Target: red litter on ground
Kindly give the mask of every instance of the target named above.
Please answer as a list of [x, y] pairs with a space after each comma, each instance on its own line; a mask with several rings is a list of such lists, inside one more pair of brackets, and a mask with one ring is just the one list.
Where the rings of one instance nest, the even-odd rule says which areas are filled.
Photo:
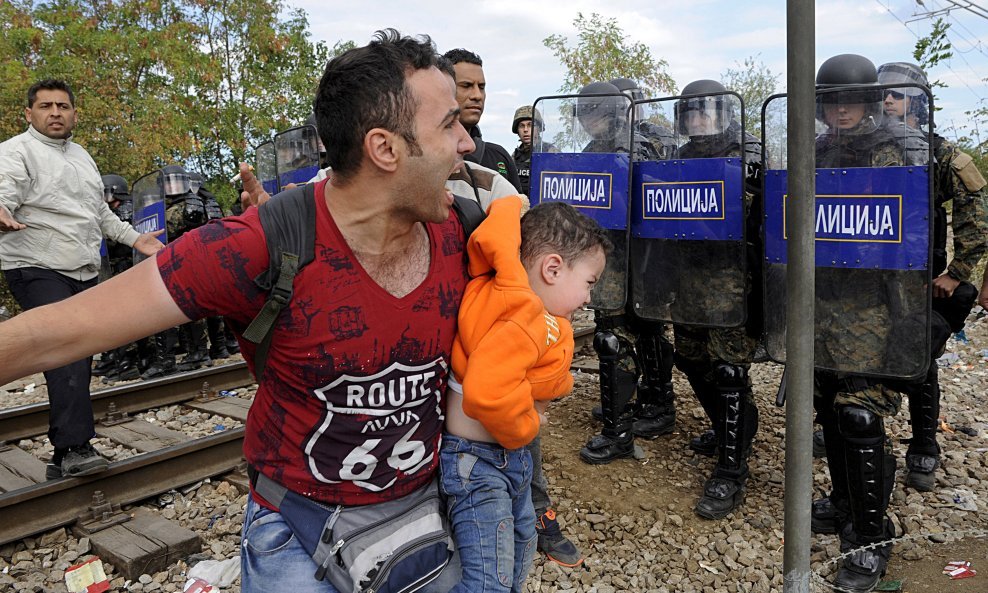
[[973, 577], [977, 574], [975, 570], [971, 568], [971, 561], [951, 561], [943, 568], [943, 573], [947, 575], [952, 579], [960, 579]]
[[110, 583], [104, 571], [101, 560], [96, 556], [87, 561], [70, 567], [65, 572], [66, 587], [69, 593], [100, 593], [109, 591]]
[[183, 591], [183, 593], [212, 593], [216, 591], [214, 587], [201, 579], [197, 578], [190, 578], [185, 584]]

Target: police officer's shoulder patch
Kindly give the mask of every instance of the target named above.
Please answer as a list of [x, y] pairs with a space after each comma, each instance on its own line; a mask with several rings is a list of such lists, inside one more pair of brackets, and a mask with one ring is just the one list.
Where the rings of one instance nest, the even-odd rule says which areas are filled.
[[969, 192], [976, 192], [985, 187], [988, 183], [975, 164], [972, 157], [963, 151], [955, 150], [954, 157], [951, 162], [951, 166], [955, 173]]

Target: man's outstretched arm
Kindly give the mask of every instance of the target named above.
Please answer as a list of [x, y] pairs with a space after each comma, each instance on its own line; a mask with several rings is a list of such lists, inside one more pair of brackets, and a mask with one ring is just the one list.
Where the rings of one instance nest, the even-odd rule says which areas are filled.
[[53, 368], [129, 343], [137, 339], [189, 321], [172, 299], [162, 280], [154, 258], [150, 258], [131, 269], [69, 299], [25, 312], [0, 325], [0, 385], [36, 372]]

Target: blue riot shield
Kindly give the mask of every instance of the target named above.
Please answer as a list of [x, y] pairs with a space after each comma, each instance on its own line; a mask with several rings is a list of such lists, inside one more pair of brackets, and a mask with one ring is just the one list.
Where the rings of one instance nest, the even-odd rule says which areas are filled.
[[277, 168], [275, 146], [273, 141], [267, 141], [255, 147], [255, 173], [265, 192], [272, 196], [280, 192], [281, 188], [278, 178], [278, 172]]
[[749, 287], [747, 257], [747, 217], [752, 196], [745, 194], [745, 173], [750, 160], [760, 159], [759, 140], [744, 133], [743, 102], [739, 96], [729, 92], [706, 96], [672, 97], [636, 102], [636, 112], [654, 127], [670, 129], [677, 147], [669, 159], [640, 160], [633, 163], [630, 253], [631, 297], [635, 313], [641, 317], [684, 325], [715, 327], [738, 327], [746, 322]]
[[632, 155], [635, 145], [632, 127], [630, 98], [620, 93], [595, 95], [573, 95], [542, 97], [535, 102], [535, 109], [542, 114], [542, 123], [534, 129], [531, 174], [531, 200], [533, 204], [551, 201], [563, 201], [599, 223], [615, 247], [608, 257], [604, 272], [592, 291], [590, 307], [601, 310], [618, 310], [625, 306], [627, 296], [630, 176]]
[[[140, 233], [146, 233], [166, 229], [166, 209], [164, 189], [161, 187], [159, 171], [157, 170], [138, 179], [133, 185], [131, 191], [134, 209], [133, 220], [133, 226]], [[133, 261], [135, 265], [148, 257], [134, 249], [133, 254]], [[163, 243], [167, 243], [167, 230], [157, 237]]]
[[[818, 91], [816, 155], [817, 167], [814, 216], [816, 273], [815, 300], [815, 368], [875, 377], [912, 379], [924, 376], [930, 363], [931, 249], [933, 206], [930, 166], [917, 161], [931, 162], [929, 144], [919, 150], [914, 134], [907, 144], [903, 134], [893, 133], [880, 105], [881, 88], [848, 88]], [[772, 96], [763, 107], [764, 160], [768, 165], [764, 178], [764, 274], [766, 345], [769, 355], [780, 363], [785, 361], [787, 234], [786, 212], [795, 198], [787, 193], [785, 148], [786, 96]]]
[[281, 132], [275, 135], [274, 143], [279, 183], [282, 189], [290, 183], [299, 184], [306, 184], [319, 173], [319, 159], [318, 134], [315, 127], [310, 125], [305, 125]]

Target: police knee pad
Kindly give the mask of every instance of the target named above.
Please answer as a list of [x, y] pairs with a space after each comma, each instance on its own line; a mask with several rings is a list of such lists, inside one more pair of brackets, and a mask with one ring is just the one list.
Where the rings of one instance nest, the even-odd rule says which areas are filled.
[[882, 417], [863, 407], [852, 405], [840, 405], [837, 410], [838, 426], [841, 434], [848, 443], [859, 445], [875, 445], [884, 442], [885, 436], [884, 426]]
[[721, 388], [727, 388], [733, 390], [743, 390], [748, 388], [748, 371], [744, 366], [730, 364], [725, 362], [719, 362], [714, 365], [714, 377], [717, 385]]
[[594, 336], [593, 347], [598, 356], [612, 359], [617, 358], [621, 350], [621, 346], [620, 341], [616, 335], [610, 331], [597, 331]]
[[931, 322], [931, 354], [934, 359], [938, 358], [944, 354], [947, 342], [953, 333], [949, 323], [940, 312], [935, 310], [931, 312], [930, 320]]

